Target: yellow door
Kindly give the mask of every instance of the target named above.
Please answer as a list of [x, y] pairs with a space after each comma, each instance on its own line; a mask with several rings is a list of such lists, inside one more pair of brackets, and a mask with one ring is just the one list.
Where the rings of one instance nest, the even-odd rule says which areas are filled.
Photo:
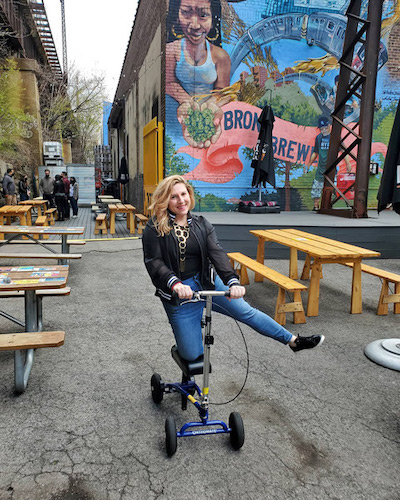
[[163, 178], [163, 123], [157, 121], [157, 118], [153, 118], [143, 129], [144, 161], [143, 181], [144, 187], [144, 215], [149, 216], [148, 208], [151, 203], [152, 194], [156, 186]]

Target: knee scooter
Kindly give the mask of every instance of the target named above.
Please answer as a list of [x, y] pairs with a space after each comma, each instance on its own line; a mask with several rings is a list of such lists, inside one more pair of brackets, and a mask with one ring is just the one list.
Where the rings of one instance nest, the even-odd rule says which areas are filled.
[[[204, 354], [193, 361], [187, 361], [180, 356], [176, 346], [172, 346], [171, 355], [182, 371], [182, 383], [164, 383], [158, 373], [152, 374], [151, 383], [152, 399], [157, 404], [161, 403], [164, 393], [172, 393], [177, 392], [181, 394], [182, 410], [186, 410], [188, 400], [198, 409], [200, 421], [186, 423], [177, 431], [175, 420], [172, 416], [168, 417], [165, 422], [166, 444], [166, 450], [169, 457], [175, 454], [177, 447], [177, 437], [183, 437], [201, 435], [228, 433], [232, 447], [237, 450], [243, 446], [244, 440], [244, 428], [242, 419], [239, 413], [233, 411], [229, 417], [229, 425], [220, 420], [209, 420], [208, 408], [209, 404], [209, 376], [211, 372], [210, 357], [210, 348], [214, 340], [211, 333], [212, 296], [229, 296], [229, 291], [199, 291], [194, 293], [192, 300], [202, 300], [202, 296], [206, 298], [205, 314], [202, 323], [204, 330]], [[202, 391], [194, 380], [194, 376], [203, 373], [203, 386]], [[198, 399], [194, 398], [197, 392]]]

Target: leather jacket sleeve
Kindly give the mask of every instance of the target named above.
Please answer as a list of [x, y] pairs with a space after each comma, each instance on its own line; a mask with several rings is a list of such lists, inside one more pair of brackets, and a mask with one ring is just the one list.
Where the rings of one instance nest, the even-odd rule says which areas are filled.
[[175, 274], [173, 270], [169, 268], [165, 262], [162, 251], [161, 244], [162, 238], [158, 236], [157, 232], [152, 224], [147, 224], [143, 234], [143, 240], [144, 263], [153, 283], [157, 288], [170, 289], [176, 283], [181, 281]]

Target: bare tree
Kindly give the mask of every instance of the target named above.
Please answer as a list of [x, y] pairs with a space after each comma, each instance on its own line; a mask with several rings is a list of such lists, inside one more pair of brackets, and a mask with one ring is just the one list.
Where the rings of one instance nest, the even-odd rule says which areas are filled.
[[87, 76], [82, 74], [79, 70], [71, 69], [68, 75], [68, 80], [59, 81], [49, 69], [42, 69], [39, 80], [39, 87], [43, 136], [45, 140], [53, 140], [70, 139], [72, 142], [75, 162], [91, 162], [93, 154], [93, 146], [98, 143], [102, 120], [103, 103], [106, 94], [104, 80], [104, 75], [95, 75]]

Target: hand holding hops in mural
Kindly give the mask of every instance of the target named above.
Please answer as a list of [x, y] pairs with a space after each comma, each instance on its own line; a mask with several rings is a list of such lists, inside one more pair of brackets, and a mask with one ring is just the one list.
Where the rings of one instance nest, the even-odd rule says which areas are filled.
[[211, 144], [215, 144], [221, 134], [221, 125], [223, 117], [223, 112], [220, 106], [215, 103], [212, 98], [204, 102], [200, 107], [201, 111], [206, 112], [212, 112], [212, 122], [214, 130], [212, 135], [209, 139], [205, 141], [204, 147], [208, 148]]
[[182, 130], [183, 136], [187, 143], [194, 148], [203, 147], [202, 145], [200, 146], [190, 134], [188, 130], [186, 122], [187, 122], [189, 116], [189, 112], [192, 113], [200, 110], [200, 105], [193, 100], [189, 100], [184, 102], [178, 107], [177, 112], [177, 118], [179, 122], [182, 126]]
[[222, 109], [210, 99], [200, 105], [194, 101], [186, 101], [177, 109], [178, 120], [182, 126], [183, 135], [188, 144], [196, 148], [207, 148], [212, 144], [216, 142], [221, 133], [221, 123], [223, 115]]

